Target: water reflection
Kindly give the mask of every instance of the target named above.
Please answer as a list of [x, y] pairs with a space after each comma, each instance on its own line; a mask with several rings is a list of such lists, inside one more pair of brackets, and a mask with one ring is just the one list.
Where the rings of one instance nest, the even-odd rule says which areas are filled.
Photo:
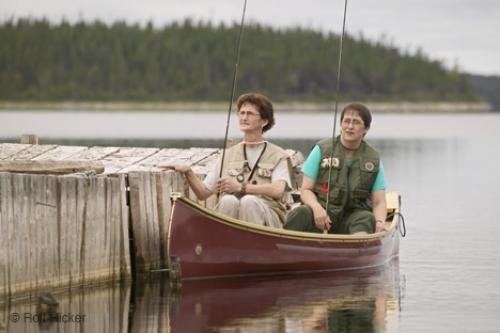
[[131, 317], [131, 332], [138, 332], [304, 332], [396, 332], [399, 320], [399, 265], [396, 261], [382, 268], [348, 272], [282, 277], [263, 277], [193, 281], [184, 282], [181, 291], [172, 291], [167, 286], [168, 281], [161, 280], [138, 287]]
[[184, 282], [180, 290], [171, 290], [167, 277], [160, 277], [151, 281], [135, 283], [132, 287], [128, 285], [82, 289], [66, 293], [53, 293], [58, 304], [49, 312], [39, 300], [12, 303], [0, 306], [0, 332], [169, 332], [173, 333], [216, 332], [301, 332], [398, 332], [400, 297], [399, 265], [396, 260], [384, 267], [357, 271], [274, 277], [261, 277], [205, 280]]
[[[108, 286], [88, 287], [67, 292], [44, 292], [42, 298], [36, 297], [32, 300], [16, 301], [5, 304], [0, 303], [0, 333], [31, 332], [129, 332], [129, 313], [131, 289], [130, 284]], [[46, 302], [47, 298], [54, 299], [55, 303]]]

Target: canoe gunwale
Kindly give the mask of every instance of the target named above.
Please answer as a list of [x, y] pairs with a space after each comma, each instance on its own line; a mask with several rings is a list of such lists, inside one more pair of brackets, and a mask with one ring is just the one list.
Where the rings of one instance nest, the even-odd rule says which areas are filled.
[[[397, 206], [392, 208], [394, 214], [386, 231], [371, 234], [363, 235], [335, 234], [329, 234], [305, 232], [275, 228], [254, 224], [227, 216], [202, 206], [191, 200], [176, 192], [171, 194], [172, 206], [170, 220], [171, 222], [178, 201], [192, 208], [200, 214], [216, 222], [224, 224], [231, 227], [259, 234], [264, 234], [276, 237], [288, 238], [304, 240], [314, 240], [324, 242], [363, 242], [380, 240], [394, 233], [399, 223], [399, 202]], [[397, 196], [399, 201], [399, 196], [396, 192], [389, 192], [387, 196]], [[169, 223], [168, 239], [170, 237], [170, 231], [171, 223]]]

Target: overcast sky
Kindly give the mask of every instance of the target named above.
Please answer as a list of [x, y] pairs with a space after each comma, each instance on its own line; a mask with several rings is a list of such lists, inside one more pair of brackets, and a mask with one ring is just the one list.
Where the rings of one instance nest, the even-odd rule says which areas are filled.
[[[457, 65], [462, 71], [487, 75], [500, 75], [500, 0], [348, 0], [347, 30], [351, 33], [362, 33], [373, 40], [384, 37], [400, 48], [413, 50], [419, 47], [433, 59], [441, 60], [448, 66]], [[228, 22], [239, 21], [244, 0], [84, 0], [69, 1], [65, 0], [0, 0], [0, 19], [4, 20], [14, 17], [46, 17], [56, 22], [60, 21], [63, 17], [70, 21], [99, 19], [108, 22], [120, 20], [137, 23], [143, 23], [151, 20], [155, 25], [160, 26], [168, 22], [189, 17], [197, 19]], [[344, 0], [311, 0], [305, 1], [283, 0], [247, 0], [247, 20], [259, 22], [279, 27], [299, 25], [317, 29], [340, 32]]]

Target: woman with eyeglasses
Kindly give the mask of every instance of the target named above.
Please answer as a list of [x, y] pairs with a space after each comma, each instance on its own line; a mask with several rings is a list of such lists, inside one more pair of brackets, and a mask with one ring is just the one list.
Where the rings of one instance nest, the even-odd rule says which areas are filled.
[[300, 194], [303, 205], [297, 207], [288, 214], [284, 228], [293, 230], [313, 232], [324, 232], [340, 234], [367, 234], [384, 230], [387, 211], [385, 192], [386, 184], [384, 170], [377, 151], [363, 140], [370, 128], [372, 117], [368, 108], [362, 104], [353, 103], [348, 105], [342, 110], [340, 119], [341, 125], [341, 131], [334, 141], [330, 138], [319, 141], [312, 150], [302, 167], [303, 177]]
[[267, 97], [258, 93], [248, 93], [240, 96], [237, 101], [239, 126], [244, 140], [226, 150], [223, 164], [222, 177], [219, 178], [221, 163], [220, 159], [208, 174], [204, 181], [200, 180], [189, 166], [185, 165], [170, 166], [166, 165], [159, 167], [166, 169], [172, 168], [184, 174], [188, 182], [199, 200], [203, 200], [219, 192], [221, 196], [216, 207], [217, 211], [226, 215], [252, 223], [279, 228], [282, 228], [285, 215], [285, 193], [291, 189], [289, 155], [280, 147], [266, 140], [263, 135], [275, 125], [273, 105]]

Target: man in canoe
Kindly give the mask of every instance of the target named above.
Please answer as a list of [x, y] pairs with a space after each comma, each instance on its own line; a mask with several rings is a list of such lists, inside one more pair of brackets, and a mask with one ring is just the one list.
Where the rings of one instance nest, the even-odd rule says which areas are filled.
[[285, 215], [285, 209], [284, 200], [286, 192], [291, 189], [289, 155], [281, 148], [265, 140], [262, 134], [272, 128], [275, 122], [272, 102], [266, 96], [256, 93], [248, 93], [240, 96], [237, 100], [239, 127], [243, 134], [243, 141], [226, 150], [223, 164], [222, 177], [219, 178], [221, 163], [220, 159], [208, 174], [203, 182], [196, 176], [190, 166], [184, 165], [160, 165], [159, 167], [165, 169], [174, 169], [184, 174], [190, 186], [199, 200], [203, 200], [220, 191], [221, 196], [216, 208], [220, 213], [252, 223], [273, 227], [282, 228]]
[[[354, 103], [346, 106], [343, 110], [340, 117], [341, 131], [333, 143], [331, 138], [319, 141], [314, 147], [304, 164], [302, 170], [304, 175], [300, 193], [302, 204], [288, 214], [284, 228], [294, 230], [312, 232], [326, 232], [340, 234], [366, 234], [385, 230], [386, 210], [386, 203], [385, 192], [386, 184], [383, 167], [378, 152], [364, 141], [364, 137], [370, 128], [372, 117], [368, 108], [362, 104]], [[328, 192], [329, 194], [328, 207], [326, 212]], [[334, 147], [332, 157], [332, 144]]]

